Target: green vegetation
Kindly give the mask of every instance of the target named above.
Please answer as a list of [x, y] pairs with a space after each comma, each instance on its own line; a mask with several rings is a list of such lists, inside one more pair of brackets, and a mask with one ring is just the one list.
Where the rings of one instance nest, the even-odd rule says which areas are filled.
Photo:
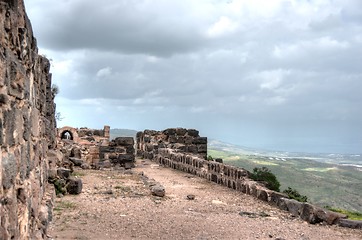
[[331, 211], [336, 212], [347, 215], [348, 217], [348, 219], [355, 220], [362, 220], [362, 213], [353, 211], [343, 210], [345, 209], [334, 208], [329, 206], [325, 206], [325, 208]]
[[61, 201], [57, 202], [55, 207], [54, 210], [56, 211], [60, 211], [66, 209], [74, 209], [76, 206], [76, 204], [72, 202], [64, 201]]
[[71, 174], [72, 176], [77, 177], [81, 177], [86, 175], [85, 172], [73, 171]]
[[253, 172], [250, 177], [254, 180], [257, 181], [264, 182], [266, 187], [269, 189], [276, 191], [279, 191], [280, 185], [280, 184], [276, 177], [269, 169], [265, 167], [260, 167], [262, 168], [255, 168], [254, 167]]
[[131, 191], [131, 187], [127, 186], [118, 185], [114, 187], [116, 188], [114, 189], [118, 189], [122, 191], [127, 192]]
[[[286, 189], [290, 187], [298, 190], [301, 195], [308, 196], [308, 201], [319, 206], [332, 205], [341, 209], [347, 209], [353, 211], [362, 212], [362, 208], [359, 203], [362, 196], [362, 176], [361, 172], [350, 166], [344, 166], [331, 163], [321, 162], [305, 158], [287, 158], [264, 156], [259, 154], [247, 153], [243, 152], [235, 147], [231, 151], [226, 147], [214, 147], [212, 146], [208, 148], [208, 154], [215, 158], [222, 158], [225, 164], [236, 166], [251, 171], [255, 168], [266, 166], [277, 176], [281, 189]], [[238, 158], [236, 161], [236, 155]]]
[[63, 194], [63, 196], [66, 192], [65, 185], [65, 181], [61, 179], [57, 179], [59, 180], [54, 181], [54, 184], [56, 195]]
[[308, 199], [307, 196], [301, 195], [297, 190], [290, 187], [289, 186], [287, 190], [286, 188], [283, 192], [283, 193], [287, 194], [289, 198], [294, 199], [300, 202], [307, 202]]

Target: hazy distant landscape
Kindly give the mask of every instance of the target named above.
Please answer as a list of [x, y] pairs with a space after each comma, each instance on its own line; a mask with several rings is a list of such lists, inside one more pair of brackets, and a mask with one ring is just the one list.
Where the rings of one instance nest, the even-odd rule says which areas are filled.
[[250, 171], [255, 167], [268, 167], [277, 177], [281, 184], [281, 190], [290, 187], [297, 189], [302, 194], [308, 196], [308, 201], [323, 207], [327, 205], [334, 207], [362, 212], [362, 159], [361, 155], [335, 154], [318, 154], [277, 152], [253, 149], [229, 144], [214, 140], [209, 140], [208, 151], [209, 156], [223, 158], [225, 163], [244, 168]]

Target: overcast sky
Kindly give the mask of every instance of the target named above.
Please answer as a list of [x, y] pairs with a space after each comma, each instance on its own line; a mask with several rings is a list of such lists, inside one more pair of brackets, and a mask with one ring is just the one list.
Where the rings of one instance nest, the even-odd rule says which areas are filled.
[[25, 0], [27, 9], [41, 53], [52, 59], [53, 82], [61, 89], [56, 99], [57, 109], [64, 118], [57, 126], [65, 126], [100, 128], [107, 124], [114, 128], [126, 128], [138, 130], [151, 129], [161, 130], [170, 127], [196, 128], [205, 136], [244, 146], [278, 150], [310, 152], [362, 153], [362, 0], [159, 0]]

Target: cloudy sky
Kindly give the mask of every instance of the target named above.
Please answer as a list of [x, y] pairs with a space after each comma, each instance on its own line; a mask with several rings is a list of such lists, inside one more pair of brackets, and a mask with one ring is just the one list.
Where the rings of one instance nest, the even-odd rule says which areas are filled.
[[176, 127], [197, 128], [201, 135], [249, 147], [277, 150], [313, 152], [362, 153], [362, 0], [146, 0], [25, 0], [28, 14], [38, 41], [39, 51], [52, 59], [53, 82], [61, 89], [56, 99], [57, 109], [64, 118], [57, 126], [65, 126], [101, 128], [106, 124], [114, 128], [126, 128], [138, 130]]

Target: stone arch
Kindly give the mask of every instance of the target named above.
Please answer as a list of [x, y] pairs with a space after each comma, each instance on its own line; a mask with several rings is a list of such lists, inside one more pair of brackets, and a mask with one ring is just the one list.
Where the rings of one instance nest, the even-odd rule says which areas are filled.
[[79, 138], [76, 128], [68, 127], [70, 126], [66, 126], [59, 129], [58, 130], [58, 136], [57, 136], [59, 140], [66, 139], [73, 140], [74, 142], [78, 142]]

